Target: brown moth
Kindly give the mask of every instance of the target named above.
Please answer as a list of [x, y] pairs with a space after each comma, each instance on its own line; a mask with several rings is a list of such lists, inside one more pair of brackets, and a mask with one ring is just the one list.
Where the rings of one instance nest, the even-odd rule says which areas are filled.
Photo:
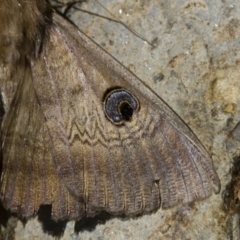
[[218, 177], [211, 163], [211, 159], [201, 143], [178, 116], [154, 93], [142, 82], [72, 25], [50, 9], [43, 0], [2, 0], [0, 4], [0, 74], [1, 96], [5, 112], [1, 126], [2, 160], [2, 169], [0, 187], [0, 197], [4, 207], [24, 217], [33, 216], [42, 204], [52, 204], [52, 216], [54, 220], [71, 219], [79, 219], [85, 216], [93, 216], [102, 210], [116, 215], [121, 214], [132, 215], [151, 212], [161, 207], [165, 209], [180, 203], [186, 203], [208, 197], [212, 192], [219, 193], [220, 185]]
[[238, 123], [230, 133], [227, 140], [226, 145], [227, 150], [232, 159], [231, 178], [231, 179], [226, 188], [223, 195], [225, 208], [228, 212], [232, 214], [235, 213], [240, 213], [240, 151], [239, 153], [240, 145], [240, 123]]

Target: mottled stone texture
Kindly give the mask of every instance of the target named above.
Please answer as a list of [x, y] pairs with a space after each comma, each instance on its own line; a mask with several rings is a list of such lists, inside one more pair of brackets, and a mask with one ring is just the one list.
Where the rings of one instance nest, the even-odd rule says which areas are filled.
[[[153, 41], [158, 46], [154, 48], [133, 34], [125, 27], [118, 23], [84, 13], [77, 10], [69, 12], [72, 19], [79, 28], [140, 78], [174, 109], [191, 128], [202, 142], [212, 157], [214, 165], [221, 181], [222, 187], [222, 192], [205, 200], [188, 205], [180, 206], [167, 210], [159, 210], [153, 214], [130, 219], [114, 218], [107, 216], [102, 216], [97, 219], [83, 221], [74, 226], [75, 222], [68, 222], [63, 233], [62, 239], [225, 239], [230, 238], [239, 240], [239, 216], [233, 212], [225, 209], [225, 190], [231, 179], [231, 170], [237, 146], [230, 143], [226, 149], [226, 144], [229, 134], [240, 120], [240, 78], [239, 64], [240, 56], [240, 3], [236, 1], [194, 1], [180, 0], [162, 1], [154, 0], [126, 1], [120, 0], [116, 1], [102, 0], [101, 3], [114, 15], [149, 41]], [[55, 229], [57, 233], [64, 229], [65, 223], [58, 224], [56, 228], [51, 222], [44, 226], [45, 233], [41, 224], [36, 218], [25, 222], [11, 220], [1, 226], [3, 238], [7, 236], [18, 239], [54, 239], [49, 233]], [[81, 5], [82, 8], [103, 15], [111, 16], [95, 2], [90, 1]], [[15, 233], [12, 229], [16, 224]], [[5, 214], [3, 210], [0, 210], [1, 214]]]

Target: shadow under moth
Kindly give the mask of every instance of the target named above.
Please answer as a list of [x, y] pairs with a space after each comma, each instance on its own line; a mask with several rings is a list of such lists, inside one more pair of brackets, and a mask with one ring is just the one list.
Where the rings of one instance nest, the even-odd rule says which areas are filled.
[[0, 198], [5, 208], [24, 217], [29, 217], [36, 214], [41, 204], [52, 204], [52, 218], [56, 220], [71, 219], [78, 220], [85, 216], [93, 216], [102, 211], [106, 211], [115, 215], [124, 214], [129, 216], [151, 212], [161, 207], [165, 209], [180, 203], [187, 203], [210, 196], [212, 192], [219, 193], [220, 183], [207, 152], [197, 138], [178, 116], [154, 93], [141, 81], [66, 20], [52, 10], [44, 0], [1, 0], [0, 5], [0, 78], [1, 96], [4, 112], [1, 125], [1, 163]]

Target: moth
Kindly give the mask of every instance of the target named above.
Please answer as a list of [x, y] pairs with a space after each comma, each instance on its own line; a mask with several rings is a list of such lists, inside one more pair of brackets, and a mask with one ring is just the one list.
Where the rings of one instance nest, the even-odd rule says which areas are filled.
[[52, 219], [57, 220], [76, 220], [86, 216], [93, 216], [102, 211], [106, 211], [115, 215], [124, 214], [129, 216], [151, 212], [159, 208], [165, 209], [181, 203], [187, 203], [210, 196], [213, 192], [218, 193], [220, 189], [219, 179], [212, 165], [210, 156], [197, 138], [173, 110], [141, 81], [71, 24], [49, 8], [44, 0], [2, 0], [0, 4], [0, 77], [1, 97], [4, 113], [1, 125], [1, 141], [2, 167], [0, 185], [0, 198], [5, 208], [24, 217], [29, 217], [37, 213], [40, 205], [52, 204]]
[[240, 153], [239, 155], [240, 141], [239, 135], [240, 131], [240, 123], [238, 122], [236, 126], [234, 128], [230, 133], [226, 142], [226, 148], [228, 152], [228, 153], [232, 158], [231, 179], [226, 188], [223, 195], [225, 210], [226, 210], [231, 214], [240, 212], [240, 204], [239, 206], [240, 195]]

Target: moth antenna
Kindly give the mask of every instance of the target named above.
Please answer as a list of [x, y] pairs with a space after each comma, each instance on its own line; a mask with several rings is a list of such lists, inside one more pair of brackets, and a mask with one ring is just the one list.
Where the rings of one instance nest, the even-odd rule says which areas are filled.
[[[67, 14], [70, 9], [73, 8], [79, 10], [81, 9], [76, 8], [74, 5], [81, 2], [86, 2], [86, 0], [81, 0], [73, 1], [65, 3], [61, 1], [55, 0], [47, 0], [48, 3], [52, 5], [52, 6], [57, 12], [66, 17]], [[58, 9], [62, 9], [64, 8], [66, 8], [62, 11]]]
[[149, 41], [144, 37], [142, 36], [136, 31], [127, 25], [119, 19], [114, 15], [105, 7], [97, 0], [95, 0], [97, 4], [98, 4], [113, 17], [115, 18], [115, 20], [110, 18], [107, 18], [111, 21], [112, 21], [116, 22], [120, 24], [129, 30], [129, 31], [142, 40], [146, 42], [151, 46], [154, 48], [156, 47], [156, 45]]
[[76, 10], [78, 10], [85, 13], [90, 14], [94, 16], [100, 17], [107, 20], [120, 24], [130, 31], [130, 32], [143, 41], [149, 44], [151, 47], [156, 48], [157, 44], [155, 39], [151, 42], [144, 37], [135, 30], [130, 27], [119, 19], [113, 14], [105, 7], [98, 1], [96, 0], [94, 1], [99, 5], [113, 17], [114, 18], [112, 18], [99, 14], [85, 10], [82, 9], [75, 6], [75, 4], [82, 2], [85, 2], [85, 0], [82, 0], [72, 1], [68, 3], [63, 3], [57, 0], [54, 0], [50, 2], [55, 2], [60, 5], [54, 5], [54, 9], [55, 7], [56, 11], [60, 11], [57, 9], [65, 7], [65, 9], [61, 14], [65, 16], [66, 16], [70, 9], [72, 8]]

